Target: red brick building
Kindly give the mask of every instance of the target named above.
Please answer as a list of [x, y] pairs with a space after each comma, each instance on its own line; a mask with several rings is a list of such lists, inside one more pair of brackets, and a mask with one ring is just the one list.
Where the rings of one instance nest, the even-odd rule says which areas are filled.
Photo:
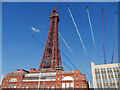
[[12, 73], [8, 73], [6, 77], [4, 79], [2, 83], [2, 88], [88, 88], [88, 82], [86, 80], [86, 75], [80, 73], [80, 70], [68, 71], [64, 71], [61, 60], [60, 50], [59, 43], [59, 32], [58, 27], [60, 19], [59, 14], [58, 16], [58, 12], [56, 8], [56, 6], [53, 11], [50, 15], [50, 27], [46, 44], [42, 59], [38, 70], [34, 69], [36, 68], [31, 68], [30, 71], [27, 71], [23, 69], [16, 70]]

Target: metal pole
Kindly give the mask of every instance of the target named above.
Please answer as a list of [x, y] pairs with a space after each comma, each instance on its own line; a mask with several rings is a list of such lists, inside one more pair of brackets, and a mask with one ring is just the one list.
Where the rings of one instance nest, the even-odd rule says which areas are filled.
[[2, 83], [4, 76], [4, 74], [2, 74], [1, 81], [0, 80], [1, 90], [2, 88]]
[[40, 83], [40, 79], [41, 71], [39, 74], [39, 78], [38, 89], [39, 90]]

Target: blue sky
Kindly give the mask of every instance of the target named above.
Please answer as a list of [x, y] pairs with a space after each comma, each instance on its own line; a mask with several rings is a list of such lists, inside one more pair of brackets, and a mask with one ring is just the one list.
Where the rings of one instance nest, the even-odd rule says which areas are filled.
[[[102, 45], [103, 45], [102, 36], [102, 17], [101, 8], [104, 8], [104, 30], [105, 46], [107, 63], [111, 62], [112, 53], [113, 41], [114, 23], [115, 19], [115, 11], [118, 10], [118, 3], [85, 3], [80, 2], [74, 3], [52, 3], [54, 2], [48, 3], [34, 3], [30, 2], [32, 3], [3, 3], [3, 5], [2, 10], [3, 8], [2, 16], [3, 14], [2, 23], [3, 27], [2, 31], [3, 39], [2, 37], [3, 52], [2, 69], [5, 74], [12, 72], [16, 69], [21, 69], [30, 70], [30, 68], [34, 68], [38, 69], [40, 64], [41, 59], [43, 54], [44, 48], [39, 42], [32, 37], [32, 33], [33, 34], [40, 39], [39, 40], [45, 45], [46, 43], [49, 27], [50, 19], [49, 21], [49, 16], [50, 14], [53, 10], [56, 4], [60, 18], [59, 27], [59, 31], [68, 44], [74, 52], [75, 56], [72, 55], [69, 50], [64, 43], [60, 37], [60, 50], [65, 53], [68, 58], [72, 61], [77, 68], [81, 70], [81, 72], [86, 74], [85, 71], [87, 71], [90, 75], [91, 77], [91, 67], [87, 57], [83, 49], [77, 33], [75, 29], [74, 25], [67, 9], [66, 4], [69, 4], [69, 7], [72, 13], [82, 38], [88, 54], [91, 60], [92, 61], [96, 63], [98, 61], [96, 57], [95, 51], [93, 45], [91, 33], [87, 15], [86, 6], [90, 7], [89, 8], [90, 15], [93, 28], [93, 31], [95, 39], [97, 51], [99, 59], [99, 64], [104, 64], [104, 59]], [[118, 63], [118, 28], [116, 28], [115, 44], [114, 59], [114, 63]], [[40, 33], [39, 33], [32, 31], [31, 27], [35, 27], [36, 28], [41, 27], [42, 29]], [[74, 68], [67, 59], [63, 56], [62, 55], [62, 60], [65, 62], [74, 70]], [[64, 69], [65, 70], [70, 70], [64, 65], [63, 63]], [[89, 79], [88, 75], [87, 74], [87, 79]]]

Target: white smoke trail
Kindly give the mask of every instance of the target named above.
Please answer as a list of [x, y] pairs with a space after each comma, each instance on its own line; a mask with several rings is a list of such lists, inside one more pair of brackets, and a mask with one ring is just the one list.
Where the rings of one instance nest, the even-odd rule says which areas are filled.
[[84, 45], [80, 34], [76, 24], [73, 17], [71, 12], [69, 8], [68, 9], [68, 10], [72, 19], [75, 26], [77, 32], [80, 40], [83, 48], [88, 58], [89, 62], [91, 62], [88, 55]]
[[[87, 10], [88, 18], [91, 30], [92, 37], [95, 50], [97, 59], [98, 59], [97, 51], [96, 48], [94, 36], [92, 26], [89, 13], [88, 7]], [[99, 64], [99, 59], [98, 62]]]
[[65, 44], [68, 48], [72, 54], [73, 56], [74, 54], [70, 47], [69, 46], [60, 33], [59, 34], [59, 35], [62, 39]]

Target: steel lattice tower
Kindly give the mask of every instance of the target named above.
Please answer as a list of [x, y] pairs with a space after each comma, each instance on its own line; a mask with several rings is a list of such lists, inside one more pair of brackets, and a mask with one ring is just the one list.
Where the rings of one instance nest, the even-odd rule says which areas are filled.
[[41, 61], [39, 68], [39, 70], [43, 69], [47, 69], [49, 68], [57, 70], [63, 70], [61, 59], [60, 49], [59, 40], [59, 29], [58, 31], [59, 26], [60, 16], [59, 18], [58, 12], [56, 8], [56, 5], [55, 7], [51, 14], [50, 15], [50, 26], [48, 35], [46, 44], [43, 55]]

